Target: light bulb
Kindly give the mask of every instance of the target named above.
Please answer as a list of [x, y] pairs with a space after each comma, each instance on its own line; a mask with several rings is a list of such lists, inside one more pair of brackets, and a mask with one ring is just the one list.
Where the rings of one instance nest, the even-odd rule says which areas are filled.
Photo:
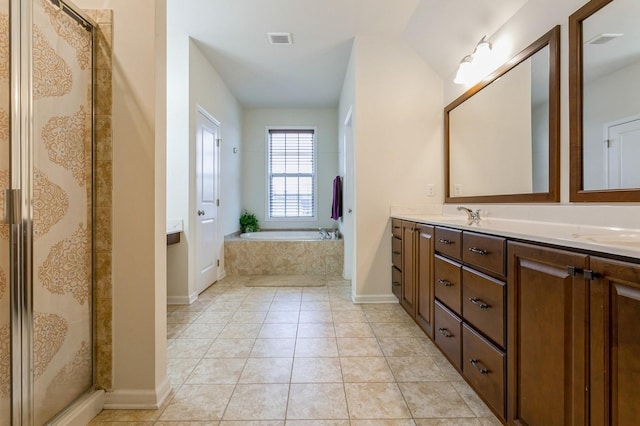
[[473, 70], [472, 61], [473, 61], [472, 57], [469, 55], [464, 57], [461, 61], [454, 80], [454, 83], [459, 84], [467, 84], [471, 75]]

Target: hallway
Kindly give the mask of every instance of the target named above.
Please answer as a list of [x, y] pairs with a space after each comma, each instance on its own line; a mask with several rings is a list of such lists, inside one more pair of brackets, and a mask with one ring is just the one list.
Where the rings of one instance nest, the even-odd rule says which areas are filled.
[[228, 277], [206, 290], [193, 305], [168, 307], [168, 370], [173, 392], [160, 410], [106, 410], [94, 419], [91, 425], [148, 425], [199, 426], [258, 421], [263, 425], [303, 424], [344, 425], [375, 424], [404, 425], [500, 425], [497, 420], [419, 328], [398, 305], [354, 305], [350, 300], [350, 284], [340, 279], [329, 280], [324, 287], [276, 286], [284, 282], [275, 277]]

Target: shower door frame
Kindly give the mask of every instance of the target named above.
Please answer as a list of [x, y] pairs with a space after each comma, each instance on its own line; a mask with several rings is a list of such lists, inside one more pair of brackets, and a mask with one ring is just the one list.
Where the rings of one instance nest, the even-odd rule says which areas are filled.
[[[9, 238], [10, 256], [9, 290], [10, 294], [11, 370], [11, 425], [33, 425], [35, 414], [34, 396], [35, 391], [33, 370], [34, 366], [33, 347], [34, 325], [33, 304], [34, 273], [33, 266], [33, 222], [34, 212], [32, 207], [34, 162], [33, 117], [33, 2], [38, 0], [8, 0], [9, 8], [10, 55], [9, 136], [9, 189], [6, 195], [6, 219], [10, 226]], [[91, 59], [91, 177], [92, 196], [91, 203], [91, 295], [91, 386], [88, 393], [95, 389], [95, 318], [95, 250], [94, 246], [95, 224], [95, 32], [97, 24], [72, 3], [65, 0], [47, 0], [67, 9], [91, 25], [92, 52]], [[61, 416], [73, 407], [73, 403], [55, 416], [52, 421]]]

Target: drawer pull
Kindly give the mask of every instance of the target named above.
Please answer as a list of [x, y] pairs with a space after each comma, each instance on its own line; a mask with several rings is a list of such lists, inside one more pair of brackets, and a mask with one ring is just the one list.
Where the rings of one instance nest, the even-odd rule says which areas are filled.
[[446, 338], [450, 338], [454, 336], [450, 333], [448, 331], [446, 328], [439, 328], [438, 331]]
[[397, 286], [396, 287], [401, 285], [401, 283], [396, 281], [394, 281], [393, 284], [393, 286]]
[[401, 229], [401, 226], [393, 226], [394, 229]]
[[470, 247], [468, 250], [473, 253], [478, 254], [484, 256], [488, 255], [489, 253], [487, 250], [475, 248], [476, 247]]
[[396, 255], [400, 255], [402, 253], [398, 251], [393, 251], [392, 254]]
[[455, 243], [454, 242], [450, 240], [444, 239], [439, 239], [439, 243], [447, 245], [451, 245]]
[[470, 363], [482, 374], [484, 375], [488, 375], [489, 374], [489, 370], [481, 366], [478, 360], [474, 359], [470, 359]]
[[475, 305], [476, 305], [481, 309], [485, 310], [489, 308], [490, 306], [481, 300], [476, 298], [469, 298], [468, 300]]
[[438, 283], [446, 287], [449, 287], [453, 285], [450, 281], [444, 279], [440, 279], [439, 278]]

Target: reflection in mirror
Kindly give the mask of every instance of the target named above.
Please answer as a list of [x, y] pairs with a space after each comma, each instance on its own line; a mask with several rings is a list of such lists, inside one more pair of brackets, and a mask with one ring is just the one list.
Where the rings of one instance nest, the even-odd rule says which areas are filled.
[[616, 0], [583, 21], [583, 120], [584, 190], [599, 189], [640, 188], [640, 94], [640, 85], [637, 80], [640, 75], [640, 2], [636, 0]]
[[545, 202], [558, 200], [557, 152], [558, 142], [558, 95], [557, 66], [559, 28], [555, 28], [516, 57], [486, 82], [464, 94], [445, 109], [446, 149], [448, 155], [447, 192], [447, 202]]

